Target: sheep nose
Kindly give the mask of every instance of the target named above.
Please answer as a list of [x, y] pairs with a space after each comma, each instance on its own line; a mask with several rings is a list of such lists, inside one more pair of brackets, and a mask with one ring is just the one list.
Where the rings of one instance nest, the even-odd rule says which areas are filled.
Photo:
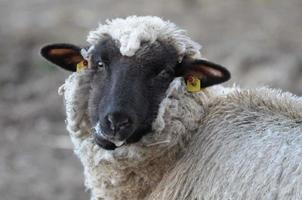
[[106, 116], [110, 129], [116, 132], [125, 128], [129, 127], [131, 124], [131, 120], [129, 116], [125, 114], [117, 112], [113, 113], [110, 113]]

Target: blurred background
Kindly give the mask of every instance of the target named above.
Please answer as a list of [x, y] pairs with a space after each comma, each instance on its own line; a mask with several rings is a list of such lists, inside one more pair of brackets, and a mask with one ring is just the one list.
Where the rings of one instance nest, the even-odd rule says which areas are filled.
[[188, 30], [189, 35], [203, 46], [203, 55], [209, 59], [228, 67], [232, 74], [232, 79], [228, 84], [235, 83], [243, 87], [269, 86], [283, 89], [302, 96], [302, 0], [294, 0], [166, 0], [161, 1], [153, 0], [125, 0], [121, 1], [113, 0], [51, 0], [28, 0], [24, 1], [10, 0], [0, 0], [0, 138], [0, 200], [84, 200], [89, 199], [89, 193], [84, 191], [82, 169], [80, 162], [73, 153], [72, 148], [64, 123], [64, 111], [62, 105], [62, 97], [57, 95], [57, 89], [63, 82], [68, 73], [54, 67], [42, 59], [38, 51], [44, 43], [65, 42], [77, 44], [86, 44], [85, 39], [89, 30], [95, 29], [98, 23], [108, 18], [123, 17], [130, 15], [156, 15], [172, 21], [181, 27]]

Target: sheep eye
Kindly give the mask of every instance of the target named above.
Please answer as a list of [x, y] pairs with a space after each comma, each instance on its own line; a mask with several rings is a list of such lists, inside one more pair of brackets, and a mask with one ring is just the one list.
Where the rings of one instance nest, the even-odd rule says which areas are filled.
[[99, 62], [97, 63], [98, 67], [103, 67], [103, 62]]

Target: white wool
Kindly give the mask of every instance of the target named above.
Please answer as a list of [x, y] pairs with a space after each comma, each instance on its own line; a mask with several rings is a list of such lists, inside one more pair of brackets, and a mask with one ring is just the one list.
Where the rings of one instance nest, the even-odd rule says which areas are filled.
[[302, 199], [302, 99], [288, 93], [266, 88], [243, 90], [237, 88], [225, 96], [218, 96], [203, 108], [205, 113], [200, 124], [200, 128], [188, 146], [184, 155], [166, 174], [149, 196], [148, 200], [172, 200], [185, 199], [189, 200], [202, 199], [214, 200], [219, 199], [244, 199], [248, 200], [261, 199], [292, 199], [297, 200]]
[[154, 16], [147, 16], [141, 17], [135, 16], [131, 16], [124, 19], [119, 18], [111, 20], [107, 20], [105, 24], [100, 24], [96, 30], [90, 32], [86, 40], [92, 45], [94, 45], [100, 40], [106, 36], [110, 35], [120, 46], [120, 51], [122, 55], [127, 56], [133, 56], [140, 47], [141, 42], [148, 42], [152, 43], [157, 40], [163, 41], [174, 46], [178, 53], [180, 61], [185, 54], [192, 57], [201, 57], [200, 52], [201, 46], [197, 43], [193, 41], [186, 35], [186, 30], [180, 29], [173, 23]]

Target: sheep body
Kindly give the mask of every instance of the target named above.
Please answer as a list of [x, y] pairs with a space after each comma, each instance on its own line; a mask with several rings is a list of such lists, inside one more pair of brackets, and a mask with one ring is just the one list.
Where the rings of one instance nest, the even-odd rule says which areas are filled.
[[175, 165], [174, 169], [166, 173], [164, 177], [152, 194], [149, 199], [210, 199], [296, 199], [302, 199], [302, 100], [288, 93], [282, 93], [276, 90], [263, 88], [251, 90], [235, 90], [224, 96], [217, 97], [207, 105], [204, 105], [204, 115], [198, 132], [188, 147], [184, 155]]

